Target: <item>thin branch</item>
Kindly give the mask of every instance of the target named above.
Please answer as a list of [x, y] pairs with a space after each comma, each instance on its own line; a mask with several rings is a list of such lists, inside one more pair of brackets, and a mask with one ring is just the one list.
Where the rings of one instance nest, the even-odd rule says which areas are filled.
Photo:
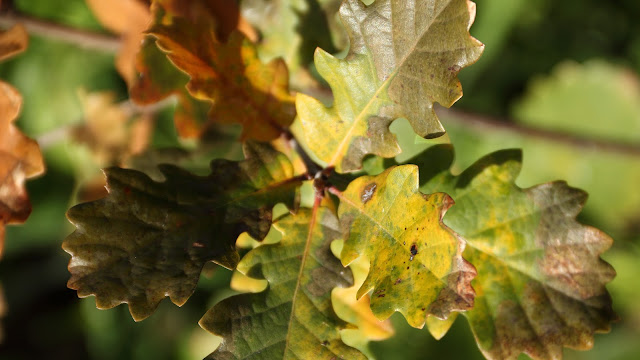
[[436, 112], [444, 122], [466, 127], [473, 131], [480, 132], [493, 132], [500, 131], [514, 134], [529, 138], [534, 138], [588, 150], [596, 150], [626, 155], [635, 157], [640, 156], [640, 144], [621, 143], [615, 141], [592, 138], [584, 136], [565, 133], [518, 124], [512, 121], [506, 120], [501, 120], [488, 116], [481, 115], [458, 110], [443, 108], [439, 107]]
[[322, 167], [316, 163], [311, 158], [306, 152], [300, 145], [298, 141], [295, 137], [291, 132], [287, 130], [283, 135], [291, 147], [300, 157], [305, 165], [307, 172], [310, 176], [315, 177], [323, 171]]
[[[636, 157], [640, 155], [640, 144], [627, 144], [614, 141], [592, 138], [522, 125], [506, 119], [498, 119], [488, 116], [439, 107], [436, 113], [445, 118], [447, 122], [467, 127], [474, 131], [483, 132], [490, 132], [503, 131], [526, 137], [539, 139], [567, 145], [573, 147], [592, 150], [596, 149], [602, 151], [617, 153]], [[121, 45], [121, 41], [118, 37], [77, 29], [27, 16], [8, 12], [0, 15], [0, 27], [7, 28], [19, 22], [24, 24], [28, 32], [32, 34], [73, 44], [80, 47], [112, 53], [118, 51]], [[301, 154], [306, 164], [310, 165], [314, 162], [307, 156]], [[324, 89], [327, 97], [331, 95], [330, 89]], [[317, 170], [313, 165], [309, 172], [312, 173]], [[300, 152], [299, 144], [295, 149]], [[322, 93], [322, 89], [317, 91]]]
[[[36, 139], [41, 149], [46, 149], [57, 144], [62, 141], [68, 139], [72, 131], [79, 126], [86, 124], [86, 119], [81, 119], [72, 124], [67, 124], [40, 135]], [[144, 114], [153, 114], [159, 111], [175, 102], [174, 96], [169, 97], [156, 103], [148, 105], [140, 105], [136, 104], [129, 99], [121, 102], [116, 105], [118, 107], [129, 117]]]
[[18, 23], [22, 23], [30, 34], [64, 42], [72, 44], [82, 48], [111, 53], [117, 52], [121, 46], [121, 40], [117, 37], [78, 29], [24, 15], [9, 12], [0, 14], [0, 27], [7, 29]]

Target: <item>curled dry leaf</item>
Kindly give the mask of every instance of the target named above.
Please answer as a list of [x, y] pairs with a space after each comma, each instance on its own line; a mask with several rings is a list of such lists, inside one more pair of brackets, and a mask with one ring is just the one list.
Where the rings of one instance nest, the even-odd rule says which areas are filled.
[[[586, 193], [561, 182], [547, 183], [523, 190], [514, 184], [521, 168], [521, 152], [514, 150], [500, 151], [489, 155], [477, 162], [459, 176], [452, 175], [448, 168], [451, 163], [438, 165], [428, 162], [437, 157], [435, 152], [450, 152], [449, 159], [453, 159], [451, 146], [436, 146], [423, 155], [430, 172], [423, 180], [422, 191], [445, 191], [455, 199], [456, 205], [443, 218], [447, 225], [464, 236], [468, 245], [463, 255], [478, 268], [478, 275], [473, 284], [477, 294], [475, 307], [465, 313], [481, 350], [488, 359], [516, 359], [522, 351], [535, 359], [548, 360], [562, 358], [562, 346], [585, 350], [593, 346], [593, 333], [608, 331], [612, 320], [616, 318], [605, 284], [615, 276], [613, 268], [599, 257], [612, 243], [612, 239], [598, 229], [578, 223], [575, 219], [586, 201]], [[443, 336], [452, 322], [443, 325], [435, 320], [428, 326], [438, 336]]]
[[348, 265], [361, 256], [368, 258], [371, 266], [368, 276], [357, 292], [358, 299], [372, 290], [371, 307], [378, 319], [386, 319], [396, 311], [400, 311], [412, 327], [422, 328], [428, 314], [444, 319], [453, 310], [467, 310], [473, 307], [475, 293], [469, 282], [476, 274], [475, 268], [462, 258], [464, 242], [456, 233], [442, 223], [442, 218], [453, 202], [447, 194], [439, 193], [424, 195], [418, 189], [418, 167], [409, 165], [390, 168], [378, 176], [364, 176], [352, 181], [343, 193], [337, 193], [340, 200], [338, 215], [345, 235], [345, 243], [341, 254], [342, 264]]
[[395, 137], [389, 130], [390, 123], [400, 117], [406, 118], [417, 134], [423, 137], [436, 137], [445, 133], [433, 109], [434, 102], [449, 107], [462, 96], [462, 87], [457, 77], [459, 70], [477, 61], [484, 46], [469, 35], [469, 29], [475, 17], [475, 4], [466, 0], [413, 0], [409, 1], [389, 0], [378, 0], [367, 6], [360, 0], [345, 0], [340, 9], [340, 14], [350, 38], [349, 53], [345, 59], [339, 59], [320, 49], [315, 53], [315, 64], [318, 71], [330, 85], [334, 96], [332, 108], [309, 96], [298, 94], [296, 104], [304, 137], [311, 150], [323, 161], [341, 173], [360, 169], [362, 159], [367, 153], [391, 158], [401, 152]]
[[284, 203], [290, 208], [296, 208], [298, 181], [294, 176], [292, 166], [286, 157], [263, 144], [247, 143], [245, 147], [245, 161], [214, 160], [211, 164], [211, 174], [203, 177], [194, 175], [175, 166], [163, 165], [159, 167], [166, 180], [158, 183], [139, 171], [116, 168], [105, 169], [109, 194], [107, 198], [75, 206], [68, 211], [67, 216], [77, 229], [63, 242], [63, 249], [72, 255], [69, 265], [71, 276], [67, 286], [77, 290], [80, 297], [95, 295], [97, 308], [110, 308], [126, 302], [134, 319], [141, 320], [152, 314], [162, 299], [168, 295], [177, 306], [185, 303], [194, 290], [204, 264], [211, 260], [232, 270], [240, 259], [234, 245], [238, 235], [245, 231], [255, 238], [262, 240], [270, 228], [272, 207], [278, 203]]
[[132, 116], [130, 109], [115, 102], [115, 97], [113, 93], [107, 92], [87, 93], [83, 91], [79, 94], [84, 111], [85, 123], [74, 128], [71, 135], [76, 141], [86, 145], [91, 149], [97, 163], [102, 167], [121, 165], [131, 156], [143, 152], [149, 144], [153, 127], [153, 120], [150, 114], [143, 114], [136, 116]]
[[[24, 184], [25, 179], [41, 175], [44, 171], [44, 164], [38, 144], [20, 132], [13, 124], [19, 114], [22, 104], [22, 98], [18, 91], [7, 83], [0, 81], [0, 256], [4, 247], [5, 229], [5, 224], [20, 223], [25, 222], [31, 211], [31, 205]], [[25, 49], [27, 44], [26, 31], [18, 25], [7, 32], [0, 34], [0, 52], [0, 58], [4, 59]]]

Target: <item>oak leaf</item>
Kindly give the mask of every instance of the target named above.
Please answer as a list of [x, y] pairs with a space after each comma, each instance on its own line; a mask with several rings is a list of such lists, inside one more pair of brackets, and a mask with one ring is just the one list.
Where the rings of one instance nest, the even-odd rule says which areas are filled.
[[109, 30], [121, 36], [122, 40], [122, 44], [116, 58], [116, 69], [122, 76], [129, 85], [133, 83], [137, 77], [134, 67], [134, 62], [144, 36], [143, 32], [146, 28], [151, 20], [151, 16], [147, 4], [140, 0], [112, 0], [108, 1], [98, 0], [85, 0], [88, 6], [101, 24]]
[[[377, 319], [371, 310], [370, 303], [370, 295], [367, 294], [358, 299], [357, 292], [364, 282], [369, 271], [369, 263], [365, 257], [360, 257], [350, 264], [349, 267], [353, 273], [354, 281], [353, 286], [346, 288], [335, 288], [332, 292], [332, 301], [333, 307], [337, 315], [345, 321], [356, 326], [357, 328], [349, 328], [341, 330], [341, 337], [345, 343], [358, 349], [370, 358], [374, 357], [368, 347], [369, 342], [374, 341], [381, 341], [389, 338], [394, 335], [394, 330], [389, 319], [381, 321]], [[344, 242], [340, 240], [332, 242], [332, 249], [338, 257], [342, 249]]]
[[252, 277], [266, 279], [270, 285], [262, 293], [238, 295], [225, 299], [212, 308], [200, 321], [201, 327], [223, 338], [222, 346], [207, 358], [214, 359], [243, 359], [247, 358], [274, 359], [365, 359], [364, 355], [342, 342], [339, 330], [347, 325], [334, 314], [331, 302], [332, 288], [349, 286], [353, 281], [350, 270], [342, 268], [339, 260], [333, 256], [330, 247], [331, 241], [341, 236], [337, 219], [329, 209], [320, 207], [313, 210], [301, 209], [298, 214], [286, 216], [274, 223], [274, 227], [284, 235], [279, 243], [259, 246], [247, 254], [238, 265], [238, 270]]
[[[7, 83], [0, 81], [0, 257], [4, 249], [5, 231], [5, 224], [23, 223], [31, 213], [31, 205], [24, 184], [25, 180], [39, 175], [44, 172], [44, 164], [41, 152], [37, 143], [20, 132], [13, 124], [20, 112], [22, 104], [22, 98], [18, 91]], [[0, 35], [0, 59], [5, 59], [22, 51], [26, 48], [28, 40], [26, 32], [20, 24]]]
[[457, 76], [460, 69], [477, 61], [484, 46], [469, 35], [469, 28], [475, 16], [475, 4], [466, 0], [426, 1], [378, 0], [367, 6], [360, 0], [346, 0], [339, 11], [350, 38], [350, 49], [346, 59], [339, 59], [318, 48], [315, 55], [315, 64], [318, 71], [330, 85], [334, 96], [334, 105], [328, 108], [317, 99], [298, 93], [296, 105], [305, 139], [311, 149], [320, 159], [341, 173], [360, 169], [362, 158], [368, 153], [390, 158], [401, 152], [394, 136], [388, 129], [391, 122], [400, 117], [406, 118], [417, 134], [423, 137], [436, 137], [445, 133], [433, 109], [434, 102], [449, 107], [463, 95]]
[[442, 223], [442, 218], [453, 202], [447, 194], [439, 193], [424, 195], [418, 189], [418, 167], [410, 165], [389, 168], [379, 176], [363, 176], [353, 181], [343, 193], [336, 192], [340, 200], [338, 213], [345, 236], [345, 243], [341, 255], [342, 264], [348, 265], [361, 256], [368, 258], [371, 266], [368, 276], [357, 292], [358, 299], [372, 290], [371, 307], [378, 319], [386, 319], [396, 311], [400, 311], [411, 326], [421, 328], [428, 314], [445, 319], [451, 311], [471, 309], [474, 303], [474, 292], [469, 283], [476, 274], [476, 269], [461, 257], [465, 242], [455, 233]]
[[[535, 359], [561, 359], [563, 346], [579, 349], [589, 349], [593, 344], [593, 333], [609, 331], [611, 321], [617, 318], [612, 310], [611, 299], [604, 285], [616, 275], [614, 269], [598, 256], [612, 245], [612, 239], [598, 229], [578, 223], [575, 218], [582, 208], [587, 196], [585, 192], [568, 186], [563, 182], [552, 182], [525, 189], [520, 188], [514, 183], [521, 168], [521, 152], [514, 150], [499, 151], [484, 157], [458, 176], [451, 175], [446, 163], [432, 164], [437, 152], [450, 153], [446, 158], [453, 159], [451, 148], [447, 145], [430, 148], [422, 157], [432, 173], [424, 175], [422, 191], [445, 191], [455, 199], [457, 205], [444, 216], [445, 224], [464, 236], [468, 245], [463, 255], [478, 268], [478, 275], [473, 284], [477, 294], [475, 307], [463, 314], [468, 319], [482, 353], [489, 359], [515, 359], [522, 351]], [[445, 334], [452, 321], [444, 324], [434, 321], [428, 326], [439, 337]]]
[[205, 262], [213, 261], [227, 268], [234, 268], [239, 260], [234, 244], [239, 234], [245, 231], [257, 239], [262, 239], [270, 228], [272, 207], [279, 202], [295, 209], [298, 180], [293, 177], [293, 168], [286, 157], [263, 144], [247, 143], [244, 148], [246, 159], [240, 162], [214, 160], [211, 164], [211, 174], [205, 177], [197, 176], [171, 165], [161, 165], [160, 169], [166, 180], [162, 182], [155, 182], [139, 171], [116, 168], [105, 169], [109, 196], [101, 200], [77, 205], [69, 210], [67, 216], [77, 229], [63, 242], [63, 249], [72, 255], [69, 265], [71, 276], [67, 286], [77, 290], [80, 297], [95, 295], [97, 308], [110, 308], [126, 302], [134, 319], [141, 320], [151, 315], [162, 299], [168, 295], [177, 306], [185, 303], [194, 290]]
[[148, 147], [153, 129], [153, 119], [148, 113], [133, 117], [130, 108], [114, 102], [115, 97], [113, 93], [107, 92], [86, 93], [80, 90], [79, 95], [84, 111], [84, 122], [73, 129], [71, 133], [74, 140], [88, 146], [91, 150], [97, 163], [102, 167], [106, 166], [121, 165], [131, 156], [141, 153]]
[[209, 115], [211, 121], [221, 123], [239, 123], [243, 125], [242, 138], [268, 141], [277, 138], [291, 123], [295, 115], [295, 108], [288, 88], [289, 76], [285, 63], [281, 60], [274, 60], [265, 65], [259, 60], [254, 44], [239, 31], [231, 32], [228, 38], [222, 38], [216, 31], [216, 19], [206, 6], [195, 0], [186, 1], [164, 0], [154, 2], [154, 12], [155, 20], [148, 33], [157, 38], [156, 43], [167, 55], [173, 64], [190, 76], [187, 88], [195, 98], [210, 102], [212, 106]]

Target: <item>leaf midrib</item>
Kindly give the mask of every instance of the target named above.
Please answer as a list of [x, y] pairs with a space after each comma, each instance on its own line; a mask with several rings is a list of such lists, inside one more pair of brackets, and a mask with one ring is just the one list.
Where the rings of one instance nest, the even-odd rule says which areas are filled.
[[[335, 166], [345, 147], [351, 138], [357, 124], [359, 124], [363, 117], [370, 115], [367, 111], [369, 108], [375, 104], [378, 97], [390, 84], [411, 54], [417, 49], [417, 45], [419, 42], [431, 28], [434, 23], [439, 17], [443, 10], [449, 7], [452, 0], [449, 0], [435, 15], [430, 23], [425, 27], [423, 32], [418, 35], [411, 47], [412, 51], [407, 51], [403, 57], [396, 63], [396, 67], [380, 85], [363, 109], [358, 113], [344, 137], [336, 149], [333, 156], [327, 166]], [[373, 63], [373, 59], [370, 51], [370, 47], [366, 46], [368, 51], [367, 58], [369, 65], [374, 71], [375, 75], [377, 76], [377, 69]], [[349, 57], [357, 53], [351, 51], [347, 57]], [[389, 23], [393, 24], [393, 15]], [[394, 34], [393, 29], [393, 25], [391, 25], [392, 30], [392, 34]], [[364, 41], [367, 42], [366, 37], [363, 37]]]

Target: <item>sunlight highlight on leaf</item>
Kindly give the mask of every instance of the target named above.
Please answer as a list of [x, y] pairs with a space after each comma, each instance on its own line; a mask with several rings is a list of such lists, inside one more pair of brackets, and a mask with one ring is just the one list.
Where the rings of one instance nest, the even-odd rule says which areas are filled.
[[238, 123], [243, 125], [242, 138], [268, 141], [277, 138], [291, 123], [295, 115], [294, 99], [289, 92], [289, 77], [286, 65], [282, 60], [274, 60], [265, 65], [258, 58], [254, 44], [238, 31], [233, 32], [226, 38], [222, 38], [216, 32], [216, 19], [204, 4], [193, 0], [178, 2], [174, 0], [163, 0], [154, 2], [154, 23], [148, 32], [157, 38], [157, 44], [177, 67], [192, 77], [186, 87], [195, 98], [210, 102], [212, 106], [209, 115], [211, 121], [225, 124]]
[[318, 71], [329, 84], [333, 92], [334, 104], [329, 108], [314, 98], [299, 93], [296, 103], [305, 138], [311, 149], [319, 158], [342, 173], [360, 169], [362, 159], [367, 153], [391, 158], [400, 152], [395, 137], [388, 129], [391, 122], [400, 117], [407, 118], [417, 134], [423, 137], [436, 137], [445, 133], [433, 109], [434, 102], [449, 107], [462, 96], [461, 85], [457, 78], [458, 71], [478, 60], [484, 46], [468, 34], [475, 15], [475, 5], [467, 0], [417, 1], [378, 0], [367, 6], [360, 0], [346, 0], [339, 11], [350, 37], [350, 49], [346, 59], [338, 59], [320, 49], [316, 51], [315, 64]]
[[338, 213], [345, 236], [345, 244], [341, 254], [343, 264], [348, 265], [361, 256], [366, 256], [372, 264], [367, 278], [357, 293], [358, 299], [372, 290], [371, 307], [378, 319], [386, 319], [396, 311], [400, 311], [411, 326], [421, 328], [429, 314], [445, 319], [453, 310], [466, 310], [473, 307], [475, 293], [469, 282], [476, 274], [476, 269], [461, 257], [465, 242], [458, 235], [442, 223], [442, 217], [454, 203], [447, 194], [439, 193], [424, 195], [418, 189], [418, 170], [416, 166], [406, 165], [389, 169], [377, 176], [363, 176], [353, 181], [344, 192], [337, 195], [341, 200]]
[[[422, 191], [447, 191], [457, 203], [445, 216], [444, 222], [466, 238], [468, 245], [463, 255], [478, 268], [478, 277], [472, 282], [477, 294], [475, 307], [463, 314], [468, 320], [481, 350], [488, 359], [515, 359], [523, 352], [535, 359], [561, 359], [563, 346], [583, 350], [593, 347], [593, 333], [610, 331], [610, 322], [616, 318], [611, 306], [611, 299], [604, 285], [616, 275], [613, 268], [598, 257], [612, 245], [612, 239], [598, 229], [580, 224], [575, 219], [586, 201], [586, 193], [561, 182], [547, 183], [523, 190], [514, 184], [521, 167], [521, 152], [514, 150], [504, 150], [486, 156], [458, 176], [453, 176], [448, 169], [449, 164], [442, 164], [423, 179]], [[428, 167], [435, 151], [452, 148], [439, 145], [422, 155]], [[433, 329], [436, 333], [443, 334], [447, 329]]]
[[224, 337], [221, 347], [210, 355], [208, 359], [243, 359], [247, 358], [264, 359], [365, 359], [364, 355], [343, 343], [339, 332], [346, 324], [335, 315], [331, 302], [331, 291], [335, 286], [347, 287], [353, 282], [350, 270], [342, 268], [338, 259], [333, 256], [330, 249], [331, 240], [341, 237], [337, 219], [327, 208], [317, 208], [313, 210], [301, 209], [297, 215], [289, 215], [274, 223], [274, 227], [284, 235], [279, 243], [260, 246], [248, 253], [238, 266], [238, 270], [252, 277], [266, 279], [269, 284], [266, 291], [255, 294], [244, 294], [225, 299], [212, 308], [200, 321], [201, 326], [212, 333]]

